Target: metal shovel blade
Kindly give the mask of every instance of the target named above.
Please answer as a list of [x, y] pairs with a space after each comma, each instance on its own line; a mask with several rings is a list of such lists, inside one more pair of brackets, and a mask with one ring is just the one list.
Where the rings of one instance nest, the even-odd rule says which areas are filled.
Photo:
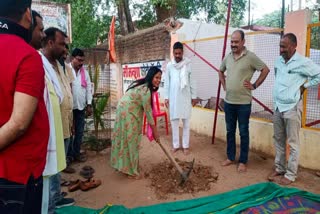
[[192, 170], [193, 170], [195, 159], [193, 159], [193, 160], [190, 164], [190, 166], [189, 166], [187, 171], [184, 171], [181, 175], [181, 180], [179, 185], [181, 186], [182, 185], [187, 181]]

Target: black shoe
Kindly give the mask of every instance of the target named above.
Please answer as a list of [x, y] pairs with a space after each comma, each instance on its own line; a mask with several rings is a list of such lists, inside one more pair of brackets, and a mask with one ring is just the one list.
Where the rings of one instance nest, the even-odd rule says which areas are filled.
[[67, 166], [71, 165], [71, 164], [74, 160], [75, 159], [71, 156], [67, 156], [66, 159]]
[[72, 198], [62, 198], [60, 201], [56, 202], [56, 208], [59, 208], [73, 205], [75, 202], [76, 201]]
[[75, 161], [82, 162], [86, 162], [87, 160], [87, 156], [86, 155], [82, 153], [83, 154], [77, 155], [74, 159]]
[[67, 166], [62, 172], [66, 173], [71, 174], [76, 172], [76, 170], [69, 165], [67, 165]]
[[79, 173], [83, 178], [88, 179], [92, 178], [93, 176], [93, 172], [91, 171], [81, 170]]

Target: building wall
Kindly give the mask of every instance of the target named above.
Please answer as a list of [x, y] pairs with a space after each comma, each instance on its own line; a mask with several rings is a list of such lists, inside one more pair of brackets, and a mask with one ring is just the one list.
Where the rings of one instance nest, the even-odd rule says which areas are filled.
[[305, 10], [300, 10], [287, 13], [285, 19], [285, 33], [294, 33], [297, 37], [298, 44], [297, 46], [297, 50], [301, 55], [305, 55], [306, 51], [306, 41], [307, 29], [307, 25], [311, 23], [312, 11], [307, 9], [303, 9]]
[[170, 34], [167, 28], [164, 24], [160, 24], [154, 27], [139, 31], [136, 33], [130, 34], [126, 36], [116, 38], [116, 43], [117, 61], [121, 64], [125, 64], [138, 63], [159, 60], [163, 60], [170, 57]]
[[[250, 119], [250, 150], [254, 150], [265, 154], [269, 156], [274, 156], [273, 133], [273, 124], [269, 122], [265, 122], [260, 120], [254, 119]], [[300, 166], [307, 168], [318, 170], [320, 169], [319, 160], [320, 162], [319, 151], [319, 146], [320, 132], [318, 131], [307, 129], [301, 129], [300, 134], [300, 139], [301, 143], [300, 148], [300, 158], [299, 162]], [[191, 124], [191, 129], [195, 131], [200, 134], [203, 134], [208, 136], [212, 136], [214, 114], [214, 110], [205, 109], [196, 107], [194, 107], [192, 111]], [[218, 116], [216, 130], [216, 138], [226, 142], [226, 133], [225, 124], [224, 113], [219, 113]], [[236, 140], [238, 145], [240, 141], [239, 136], [238, 129], [236, 134], [237, 138]], [[190, 142], [192, 147], [197, 142]], [[250, 153], [249, 155], [249, 163], [250, 161]]]

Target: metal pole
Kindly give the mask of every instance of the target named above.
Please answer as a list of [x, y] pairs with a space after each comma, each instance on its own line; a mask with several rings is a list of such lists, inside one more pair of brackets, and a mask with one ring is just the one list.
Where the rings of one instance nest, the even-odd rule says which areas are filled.
[[[223, 60], [225, 56], [226, 48], [227, 43], [228, 33], [230, 18], [231, 8], [232, 0], [228, 0], [228, 7], [227, 16], [225, 32], [224, 39], [224, 43], [222, 55], [222, 60]], [[221, 83], [219, 80], [218, 87], [217, 98], [216, 102], [215, 111], [214, 120], [213, 129], [212, 140], [212, 144], [214, 144], [215, 137], [216, 127], [218, 112], [218, 108], [220, 96], [221, 84]]]
[[301, 10], [301, 6], [302, 4], [301, 0], [299, 0], [299, 10]]
[[[284, 29], [284, 25], [285, 11], [285, 0], [282, 0], [282, 7], [281, 22], [281, 28]], [[283, 30], [281, 33], [281, 36], [283, 36]]]
[[248, 3], [248, 26], [250, 30], [251, 20], [251, 18], [250, 20], [251, 16], [250, 14], [251, 10], [251, 0], [249, 0]]

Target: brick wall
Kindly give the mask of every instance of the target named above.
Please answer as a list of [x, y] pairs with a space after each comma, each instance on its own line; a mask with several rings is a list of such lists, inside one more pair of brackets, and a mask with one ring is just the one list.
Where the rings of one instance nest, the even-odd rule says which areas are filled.
[[148, 61], [165, 59], [170, 57], [170, 34], [164, 24], [160, 24], [151, 28], [145, 29], [133, 34], [122, 37], [116, 40], [116, 47], [117, 55], [118, 59], [121, 64], [127, 64], [131, 63], [144, 62]]
[[[120, 36], [116, 38], [116, 51], [117, 63], [124, 64], [143, 62], [168, 59], [170, 56], [170, 44], [171, 40], [170, 37], [170, 33], [167, 27], [163, 24], [159, 24], [159, 25], [146, 29], [124, 36]], [[98, 45], [96, 49], [103, 49], [108, 50], [107, 43], [108, 42]], [[98, 61], [102, 60], [100, 53], [100, 57], [98, 57], [94, 60], [93, 55], [85, 56], [90, 61], [94, 61], [98, 59]]]

